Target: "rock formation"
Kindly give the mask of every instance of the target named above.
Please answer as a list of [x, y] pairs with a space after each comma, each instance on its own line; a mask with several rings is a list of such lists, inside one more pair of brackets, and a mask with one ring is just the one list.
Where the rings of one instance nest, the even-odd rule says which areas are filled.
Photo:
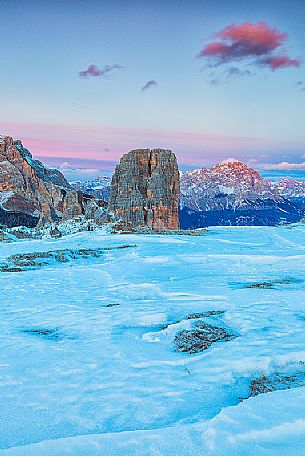
[[112, 179], [110, 199], [109, 200], [109, 210], [113, 212], [118, 220], [119, 218], [124, 226], [133, 228], [144, 227], [155, 230], [179, 229], [178, 209], [179, 187], [179, 173], [175, 155], [170, 150], [156, 149], [138, 149], [130, 152], [122, 157], [119, 164], [116, 169]]
[[23, 225], [31, 227], [48, 222], [63, 220], [67, 220], [77, 215], [81, 215], [83, 211], [80, 199], [78, 192], [72, 189], [62, 174], [58, 170], [46, 168], [39, 160], [33, 160], [32, 156], [28, 150], [24, 147], [20, 141], [14, 141], [10, 136], [0, 136], [0, 223], [9, 227], [14, 226]]
[[33, 227], [51, 222], [57, 222], [69, 220], [75, 217], [83, 215], [88, 218], [92, 218], [96, 223], [109, 221], [107, 210], [102, 207], [99, 201], [90, 196], [86, 197], [82, 193], [72, 188], [60, 171], [47, 168], [39, 161], [34, 159], [28, 150], [24, 147], [20, 141], [14, 141], [10, 136], [0, 136], [0, 224], [10, 227], [23, 225], [29, 227]]

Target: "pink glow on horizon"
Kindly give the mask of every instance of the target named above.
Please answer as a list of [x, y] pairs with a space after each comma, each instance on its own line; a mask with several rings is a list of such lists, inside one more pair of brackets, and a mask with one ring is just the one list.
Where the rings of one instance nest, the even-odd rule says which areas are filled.
[[73, 125], [55, 125], [19, 124], [12, 122], [0, 123], [0, 134], [6, 134], [22, 140], [24, 146], [28, 148], [34, 156], [44, 157], [81, 159], [103, 161], [118, 161], [123, 154], [135, 148], [150, 148], [161, 147], [171, 149], [176, 153], [180, 163], [189, 164], [211, 161], [215, 162], [230, 155], [238, 153], [244, 157], [250, 153], [267, 152], [273, 149], [280, 150], [288, 146], [297, 148], [305, 146], [287, 141], [283, 142], [269, 138], [246, 137], [185, 131], [170, 131], [162, 130], [83, 126]]

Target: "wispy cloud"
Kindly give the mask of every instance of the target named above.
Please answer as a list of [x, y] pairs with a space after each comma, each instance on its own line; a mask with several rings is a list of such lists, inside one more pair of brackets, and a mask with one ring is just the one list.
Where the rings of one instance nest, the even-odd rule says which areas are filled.
[[[242, 64], [253, 65], [256, 67], [266, 67], [273, 71], [283, 68], [292, 67], [299, 67], [301, 63], [299, 59], [289, 57], [283, 47], [286, 43], [288, 38], [287, 34], [279, 31], [275, 28], [270, 27], [266, 22], [259, 22], [255, 24], [248, 22], [238, 25], [232, 24], [219, 31], [213, 35], [215, 40], [205, 45], [200, 51], [197, 56], [198, 59], [203, 59], [207, 62], [209, 67], [218, 67], [222, 65]], [[233, 70], [229, 76], [237, 74], [238, 69], [235, 65]], [[250, 70], [239, 70], [245, 74], [251, 74]]]
[[83, 78], [96, 77], [105, 77], [111, 75], [114, 71], [115, 70], [124, 68], [122, 65], [118, 64], [106, 65], [102, 68], [100, 70], [97, 65], [91, 64], [86, 70], [79, 72], [79, 77]]
[[301, 91], [305, 91], [305, 81], [298, 81], [297, 83], [296, 81], [295, 87], [299, 89]]
[[141, 89], [142, 92], [151, 88], [158, 86], [158, 85], [157, 81], [153, 80], [150, 80], [145, 83], [145, 84]]
[[261, 165], [261, 168], [267, 170], [301, 170], [305, 169], [305, 162], [299, 163], [291, 163], [283, 161], [277, 164], [267, 164]]
[[267, 66], [273, 71], [274, 71], [281, 68], [294, 67], [299, 67], [301, 62], [297, 59], [291, 58], [286, 55], [280, 55], [278, 56], [272, 56], [266, 57], [258, 62], [261, 66]]

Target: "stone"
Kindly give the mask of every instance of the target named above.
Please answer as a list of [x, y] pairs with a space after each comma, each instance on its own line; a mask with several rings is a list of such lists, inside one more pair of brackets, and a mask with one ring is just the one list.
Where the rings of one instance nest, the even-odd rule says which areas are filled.
[[196, 328], [189, 330], [183, 330], [176, 335], [174, 340], [176, 351], [181, 352], [185, 352], [191, 354], [199, 353], [205, 350], [213, 344], [211, 343], [222, 341], [227, 341], [232, 339], [236, 337], [234, 334], [230, 334], [223, 328], [204, 323], [204, 322], [200, 320], [195, 323]]
[[6, 263], [0, 264], [0, 272], [21, 272], [26, 270], [26, 268], [31, 269], [50, 265], [55, 262], [58, 263], [67, 263], [72, 260], [92, 258], [99, 258], [106, 252], [114, 250], [128, 249], [137, 247], [136, 245], [128, 244], [123, 244], [118, 246], [108, 247], [103, 247], [95, 249], [88, 249], [84, 248], [75, 250], [71, 249], [60, 249], [47, 251], [16, 254], [10, 256], [6, 259]]
[[188, 319], [196, 319], [209, 317], [214, 316], [218, 316], [224, 314], [224, 311], [220, 311], [212, 310], [210, 311], [203, 312], [197, 313], [193, 313], [188, 315]]
[[244, 398], [240, 398], [240, 401], [243, 401], [251, 397], [279, 390], [283, 390], [301, 387], [304, 387], [305, 383], [305, 374], [304, 370], [294, 370], [289, 373], [277, 372], [269, 374], [270, 375], [262, 374], [256, 378], [252, 379], [249, 388], [249, 394]]
[[130, 152], [122, 157], [119, 164], [116, 169], [112, 179], [108, 210], [114, 214], [116, 219], [127, 228], [147, 227], [151, 230], [175, 230], [179, 228], [178, 208], [179, 188], [179, 174], [176, 157], [170, 150], [158, 149], [137, 149]]

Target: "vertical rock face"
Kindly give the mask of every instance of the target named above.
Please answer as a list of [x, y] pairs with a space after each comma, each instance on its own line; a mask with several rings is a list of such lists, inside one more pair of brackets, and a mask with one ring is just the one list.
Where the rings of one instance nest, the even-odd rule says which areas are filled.
[[179, 187], [179, 174], [176, 157], [170, 150], [156, 149], [138, 149], [130, 152], [122, 157], [119, 164], [116, 169], [112, 179], [110, 199], [109, 200], [109, 210], [128, 227], [147, 227], [154, 230], [175, 229], [179, 229], [178, 209]]

